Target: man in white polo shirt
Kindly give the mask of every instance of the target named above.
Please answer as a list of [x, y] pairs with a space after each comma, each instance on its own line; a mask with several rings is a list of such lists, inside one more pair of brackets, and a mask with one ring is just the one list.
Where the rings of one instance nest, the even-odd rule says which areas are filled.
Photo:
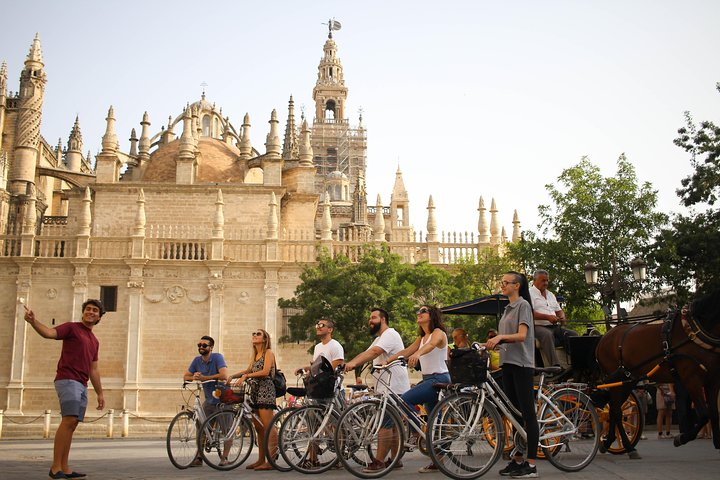
[[567, 348], [567, 336], [578, 336], [577, 332], [561, 327], [567, 322], [564, 314], [554, 294], [547, 289], [549, 282], [549, 273], [544, 270], [536, 270], [533, 276], [533, 285], [529, 289], [531, 295], [536, 338], [540, 343], [541, 350], [546, 358], [550, 360], [552, 365], [560, 365], [555, 349], [555, 345]]

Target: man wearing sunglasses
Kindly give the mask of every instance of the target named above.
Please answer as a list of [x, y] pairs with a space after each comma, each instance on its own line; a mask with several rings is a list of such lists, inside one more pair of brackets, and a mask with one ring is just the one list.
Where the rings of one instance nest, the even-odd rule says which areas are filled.
[[[328, 360], [332, 364], [333, 370], [343, 363], [344, 359], [344, 351], [343, 347], [338, 341], [333, 339], [332, 335], [335, 325], [333, 321], [328, 319], [319, 319], [315, 325], [316, 334], [320, 342], [315, 346], [313, 354], [312, 361], [314, 362], [321, 356]], [[310, 365], [296, 369], [296, 375], [301, 374], [303, 370], [310, 371]]]
[[[214, 345], [214, 339], [209, 336], [202, 336], [197, 345], [199, 355], [193, 359], [188, 369], [184, 374], [183, 379], [188, 382], [195, 381], [203, 382], [209, 380], [217, 380], [214, 382], [203, 383], [203, 387], [205, 400], [203, 404], [203, 408], [207, 417], [215, 412], [220, 404], [220, 400], [212, 395], [219, 382], [224, 382], [227, 378], [227, 365], [222, 354], [212, 352]], [[191, 466], [202, 466], [202, 461], [198, 455], [191, 464]]]

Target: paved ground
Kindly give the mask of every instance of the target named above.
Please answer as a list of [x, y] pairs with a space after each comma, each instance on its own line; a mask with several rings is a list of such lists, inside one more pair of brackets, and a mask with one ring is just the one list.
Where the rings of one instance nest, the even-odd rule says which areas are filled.
[[[661, 480], [717, 479], [720, 471], [720, 455], [709, 440], [697, 440], [689, 445], [674, 449], [671, 440], [652, 439], [639, 442], [638, 449], [643, 456], [643, 460], [629, 460], [626, 455], [619, 456], [599, 453], [593, 463], [581, 472], [569, 474], [559, 471], [543, 460], [538, 463], [540, 477], [546, 479], [624, 479]], [[111, 439], [96, 440], [76, 440], [71, 453], [71, 465], [74, 469], [88, 474], [88, 480], [204, 478], [210, 479], [233, 478], [242, 475], [260, 480], [277, 478], [278, 472], [250, 472], [241, 467], [229, 472], [221, 472], [205, 467], [177, 471], [168, 460], [163, 440]], [[51, 462], [52, 442], [47, 440], [0, 440], [0, 479], [45, 479]], [[404, 456], [404, 469], [393, 471], [387, 478], [404, 479], [418, 478], [417, 469], [426, 464], [428, 460], [417, 452]], [[349, 480], [357, 478], [342, 470], [334, 470], [323, 474], [326, 480], [340, 479]], [[484, 478], [503, 478], [496, 473], [504, 463], [499, 463]], [[291, 471], [283, 478], [288, 479], [291, 475], [298, 479], [312, 478]], [[440, 474], [429, 474], [422, 477], [435, 478], [445, 478]]]

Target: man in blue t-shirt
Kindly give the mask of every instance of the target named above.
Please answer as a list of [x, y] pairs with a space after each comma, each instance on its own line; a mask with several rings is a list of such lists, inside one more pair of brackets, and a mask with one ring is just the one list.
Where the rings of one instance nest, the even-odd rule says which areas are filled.
[[[198, 381], [217, 380], [214, 382], [203, 383], [203, 387], [205, 400], [203, 404], [203, 408], [206, 416], [210, 415], [216, 411], [221, 401], [213, 396], [213, 392], [218, 386], [218, 382], [224, 382], [227, 378], [227, 366], [223, 355], [219, 353], [213, 353], [214, 343], [214, 339], [209, 336], [203, 336], [197, 345], [199, 356], [195, 357], [183, 377], [185, 381]], [[191, 466], [201, 466], [203, 461], [198, 457], [192, 462]]]

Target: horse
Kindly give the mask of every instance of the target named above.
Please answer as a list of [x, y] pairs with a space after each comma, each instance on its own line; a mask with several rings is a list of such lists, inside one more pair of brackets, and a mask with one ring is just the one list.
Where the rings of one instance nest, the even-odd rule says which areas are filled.
[[674, 445], [677, 447], [695, 439], [701, 428], [710, 420], [712, 426], [714, 447], [720, 450], [720, 426], [718, 422], [718, 392], [720, 388], [720, 289], [708, 295], [694, 301], [689, 309], [670, 311], [662, 323], [619, 324], [602, 337], [595, 350], [596, 359], [607, 383], [597, 388], [609, 387], [610, 427], [606, 440], [601, 446], [601, 451], [606, 451], [615, 440], [615, 432], [619, 431], [623, 447], [631, 458], [641, 458], [630, 442], [622, 425], [622, 405], [638, 382], [645, 379], [665, 383], [681, 383], [696, 406], [697, 419], [688, 431], [674, 437]]

